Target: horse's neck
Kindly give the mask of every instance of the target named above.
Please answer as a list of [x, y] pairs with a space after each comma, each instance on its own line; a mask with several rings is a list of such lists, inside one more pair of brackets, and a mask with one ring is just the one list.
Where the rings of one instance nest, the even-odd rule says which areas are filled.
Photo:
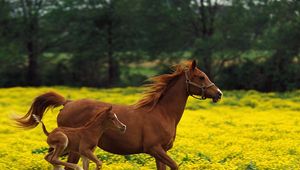
[[159, 102], [159, 105], [164, 108], [165, 112], [164, 114], [168, 115], [171, 118], [175, 120], [177, 126], [181, 118], [185, 108], [188, 96], [186, 89], [186, 86], [185, 79], [184, 75], [180, 75], [177, 80], [175, 80], [174, 84], [166, 91], [162, 98]]
[[84, 128], [85, 131], [90, 132], [97, 135], [98, 137], [98, 135], [101, 136], [103, 134], [104, 130], [103, 126], [104, 124], [104, 120], [98, 117], [97, 119], [96, 119], [89, 125]]

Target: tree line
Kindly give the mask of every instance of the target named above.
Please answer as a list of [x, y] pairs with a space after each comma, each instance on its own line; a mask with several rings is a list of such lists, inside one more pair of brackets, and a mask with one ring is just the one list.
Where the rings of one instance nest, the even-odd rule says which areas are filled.
[[215, 82], [223, 89], [254, 89], [262, 91], [284, 91], [300, 88], [300, 63], [299, 59], [300, 39], [300, 2], [295, 0], [150, 0], [25, 0], [0, 0], [0, 87], [23, 86], [58, 85], [103, 87], [139, 85], [150, 75], [145, 63], [149, 63], [156, 74], [166, 73], [170, 70], [165, 66], [174, 64], [187, 59], [197, 59], [200, 67]]

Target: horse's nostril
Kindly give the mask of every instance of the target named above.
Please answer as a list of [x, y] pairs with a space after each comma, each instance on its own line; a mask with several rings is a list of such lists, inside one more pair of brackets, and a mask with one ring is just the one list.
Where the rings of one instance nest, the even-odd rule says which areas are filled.
[[217, 93], [220, 98], [222, 96], [222, 92], [218, 91]]

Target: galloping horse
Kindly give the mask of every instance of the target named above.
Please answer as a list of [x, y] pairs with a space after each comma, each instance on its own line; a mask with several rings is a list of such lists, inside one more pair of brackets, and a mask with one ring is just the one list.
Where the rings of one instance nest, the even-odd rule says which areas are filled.
[[47, 137], [47, 142], [54, 150], [46, 155], [45, 159], [50, 163], [57, 169], [60, 169], [59, 165], [63, 165], [77, 170], [82, 170], [82, 168], [75, 164], [71, 163], [67, 163], [59, 160], [59, 156], [66, 150], [75, 152], [80, 154], [82, 158], [83, 162], [83, 169], [88, 170], [88, 164], [89, 160], [93, 161], [96, 165], [96, 169], [99, 170], [101, 169], [102, 162], [96, 157], [93, 152], [97, 145], [99, 140], [107, 129], [114, 129], [124, 133], [126, 129], [126, 125], [119, 121], [115, 113], [111, 112], [112, 108], [111, 106], [99, 111], [90, 122], [89, 122], [82, 127], [75, 128], [65, 127], [61, 127], [55, 128], [52, 132], [48, 132], [43, 122], [35, 115], [33, 115], [38, 123], [42, 123], [42, 128], [44, 133]]
[[[206, 74], [196, 67], [196, 61], [184, 63], [176, 66], [174, 72], [170, 74], [165, 74], [152, 78], [153, 83], [148, 86], [148, 91], [146, 91], [144, 97], [135, 104], [131, 105], [121, 105], [113, 104], [112, 111], [116, 113], [120, 121], [124, 123], [127, 127], [127, 131], [123, 134], [113, 131], [106, 131], [98, 142], [98, 146], [104, 150], [113, 153], [123, 155], [131, 154], [146, 153], [154, 157], [156, 161], [157, 170], [165, 170], [167, 165], [173, 170], [178, 170], [178, 165], [171, 157], [167, 155], [167, 151], [172, 148], [176, 135], [176, 128], [183, 114], [187, 99], [189, 95], [202, 99], [211, 98], [214, 103], [221, 99], [222, 93], [216, 85], [210, 81]], [[91, 100], [84, 99], [73, 101], [64, 100], [65, 98], [55, 93], [46, 93], [36, 98], [27, 114], [16, 120], [21, 127], [28, 128], [35, 128], [37, 124], [32, 115], [34, 114], [42, 119], [44, 112], [50, 107], [64, 106], [57, 117], [58, 126], [73, 127], [77, 127], [82, 126], [97, 114], [98, 108], [106, 107], [112, 104]], [[77, 163], [79, 159], [79, 155], [75, 153], [70, 152], [68, 156], [68, 162]]]

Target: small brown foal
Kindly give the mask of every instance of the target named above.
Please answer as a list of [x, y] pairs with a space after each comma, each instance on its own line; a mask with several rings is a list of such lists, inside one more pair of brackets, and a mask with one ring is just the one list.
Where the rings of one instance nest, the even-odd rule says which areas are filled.
[[45, 126], [38, 116], [33, 115], [35, 119], [38, 123], [42, 123], [42, 127], [44, 132], [48, 137], [47, 142], [51, 148], [55, 149], [49, 153], [44, 158], [56, 168], [54, 169], [59, 169], [61, 165], [77, 170], [81, 170], [82, 168], [76, 164], [65, 162], [59, 161], [59, 156], [64, 152], [73, 152], [78, 153], [81, 155], [83, 162], [83, 169], [88, 170], [88, 164], [89, 160], [90, 160], [96, 163], [96, 168], [97, 170], [101, 169], [102, 162], [93, 154], [98, 142], [105, 130], [110, 129], [115, 129], [120, 131], [124, 133], [126, 129], [126, 125], [119, 121], [115, 113], [111, 111], [112, 107], [110, 107], [103, 109], [90, 121], [83, 126], [78, 128], [60, 127], [56, 128], [50, 133], [46, 130]]

